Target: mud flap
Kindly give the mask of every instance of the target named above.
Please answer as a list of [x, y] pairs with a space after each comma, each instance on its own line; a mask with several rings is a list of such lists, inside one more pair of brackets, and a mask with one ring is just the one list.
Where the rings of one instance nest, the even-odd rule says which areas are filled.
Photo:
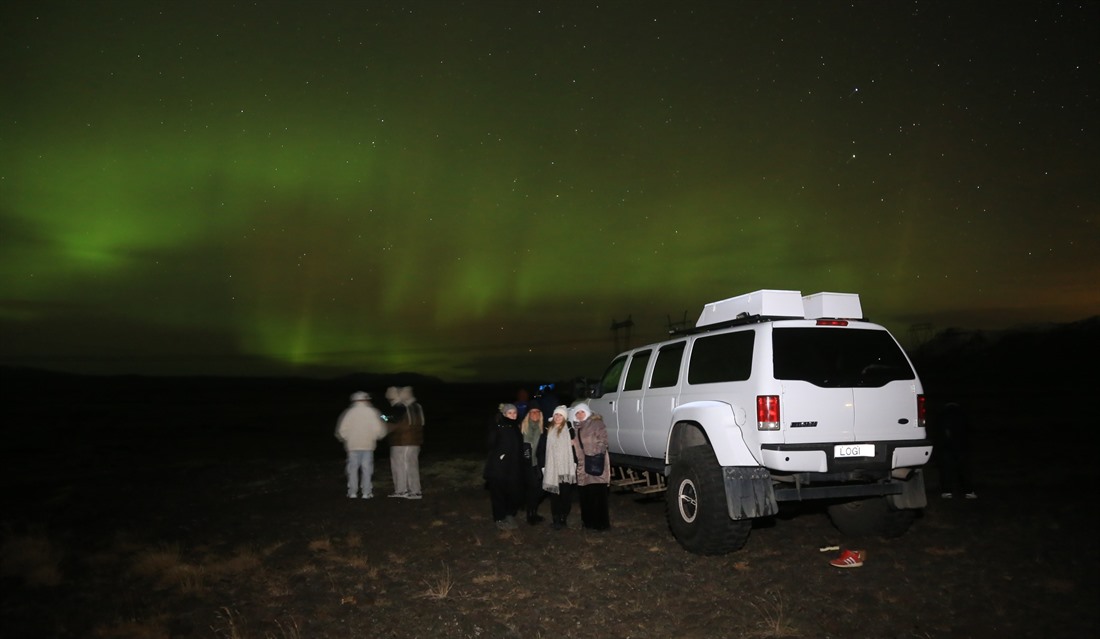
[[892, 495], [888, 496], [889, 503], [896, 509], [920, 509], [926, 507], [927, 503], [924, 482], [924, 475], [922, 469], [916, 469], [907, 480], [894, 480], [903, 486], [902, 494]]
[[767, 469], [760, 467], [723, 467], [723, 473], [728, 511], [731, 519], [738, 520], [774, 515], [778, 513], [778, 504], [773, 490], [771, 476]]

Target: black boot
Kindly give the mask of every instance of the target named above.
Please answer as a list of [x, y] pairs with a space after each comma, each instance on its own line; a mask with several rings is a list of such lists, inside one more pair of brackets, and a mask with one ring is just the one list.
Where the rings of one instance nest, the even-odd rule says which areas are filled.
[[536, 510], [532, 509], [528, 509], [527, 514], [527, 522], [531, 525], [535, 525], [543, 521], [544, 519], [542, 516], [538, 515]]

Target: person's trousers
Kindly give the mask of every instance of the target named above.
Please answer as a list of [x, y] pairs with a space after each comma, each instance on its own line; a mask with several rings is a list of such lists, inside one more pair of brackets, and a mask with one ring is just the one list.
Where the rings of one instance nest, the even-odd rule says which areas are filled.
[[420, 446], [391, 446], [390, 451], [390, 462], [395, 494], [406, 495], [404, 494], [421, 495], [421, 489], [418, 460]]
[[587, 485], [579, 487], [579, 499], [582, 522], [585, 528], [596, 530], [605, 530], [610, 527], [609, 516], [609, 484], [600, 483]]
[[560, 483], [558, 487], [560, 491], [556, 494], [550, 492], [550, 502], [552, 521], [564, 524], [570, 514], [573, 500], [573, 495], [576, 489], [576, 485], [571, 483]]
[[487, 485], [489, 490], [493, 520], [500, 522], [508, 516], [516, 515], [519, 495], [514, 482], [501, 479], [487, 479]]
[[544, 491], [542, 487], [543, 476], [542, 469], [536, 466], [526, 468], [525, 487], [525, 498], [527, 513], [529, 515], [535, 514], [544, 496]]
[[[361, 487], [363, 496], [371, 495], [373, 490], [372, 479], [374, 467], [374, 450], [348, 450], [346, 468], [347, 476], [347, 493], [349, 497], [356, 497]], [[363, 477], [360, 483], [360, 473]]]

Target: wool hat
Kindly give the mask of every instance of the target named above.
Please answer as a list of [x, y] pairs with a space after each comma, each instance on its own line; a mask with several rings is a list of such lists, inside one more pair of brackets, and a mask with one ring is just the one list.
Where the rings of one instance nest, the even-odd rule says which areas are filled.
[[359, 391], [351, 394], [351, 401], [368, 401], [371, 399], [369, 394], [365, 392]]
[[573, 407], [574, 415], [582, 411], [586, 413], [586, 418], [591, 416], [592, 412], [590, 408], [587, 403], [582, 402], [578, 404]]
[[565, 405], [559, 405], [553, 410], [553, 415], [561, 414], [564, 418], [568, 419], [568, 411]]
[[517, 409], [515, 405], [510, 403], [503, 403], [499, 405], [499, 410], [501, 414], [505, 414], [510, 410], [516, 411]]

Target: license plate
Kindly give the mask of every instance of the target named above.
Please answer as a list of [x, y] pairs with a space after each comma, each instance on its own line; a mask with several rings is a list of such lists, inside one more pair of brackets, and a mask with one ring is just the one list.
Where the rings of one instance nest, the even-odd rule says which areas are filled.
[[875, 444], [847, 444], [845, 445], [835, 445], [834, 450], [834, 458], [840, 458], [863, 457], [875, 457]]

